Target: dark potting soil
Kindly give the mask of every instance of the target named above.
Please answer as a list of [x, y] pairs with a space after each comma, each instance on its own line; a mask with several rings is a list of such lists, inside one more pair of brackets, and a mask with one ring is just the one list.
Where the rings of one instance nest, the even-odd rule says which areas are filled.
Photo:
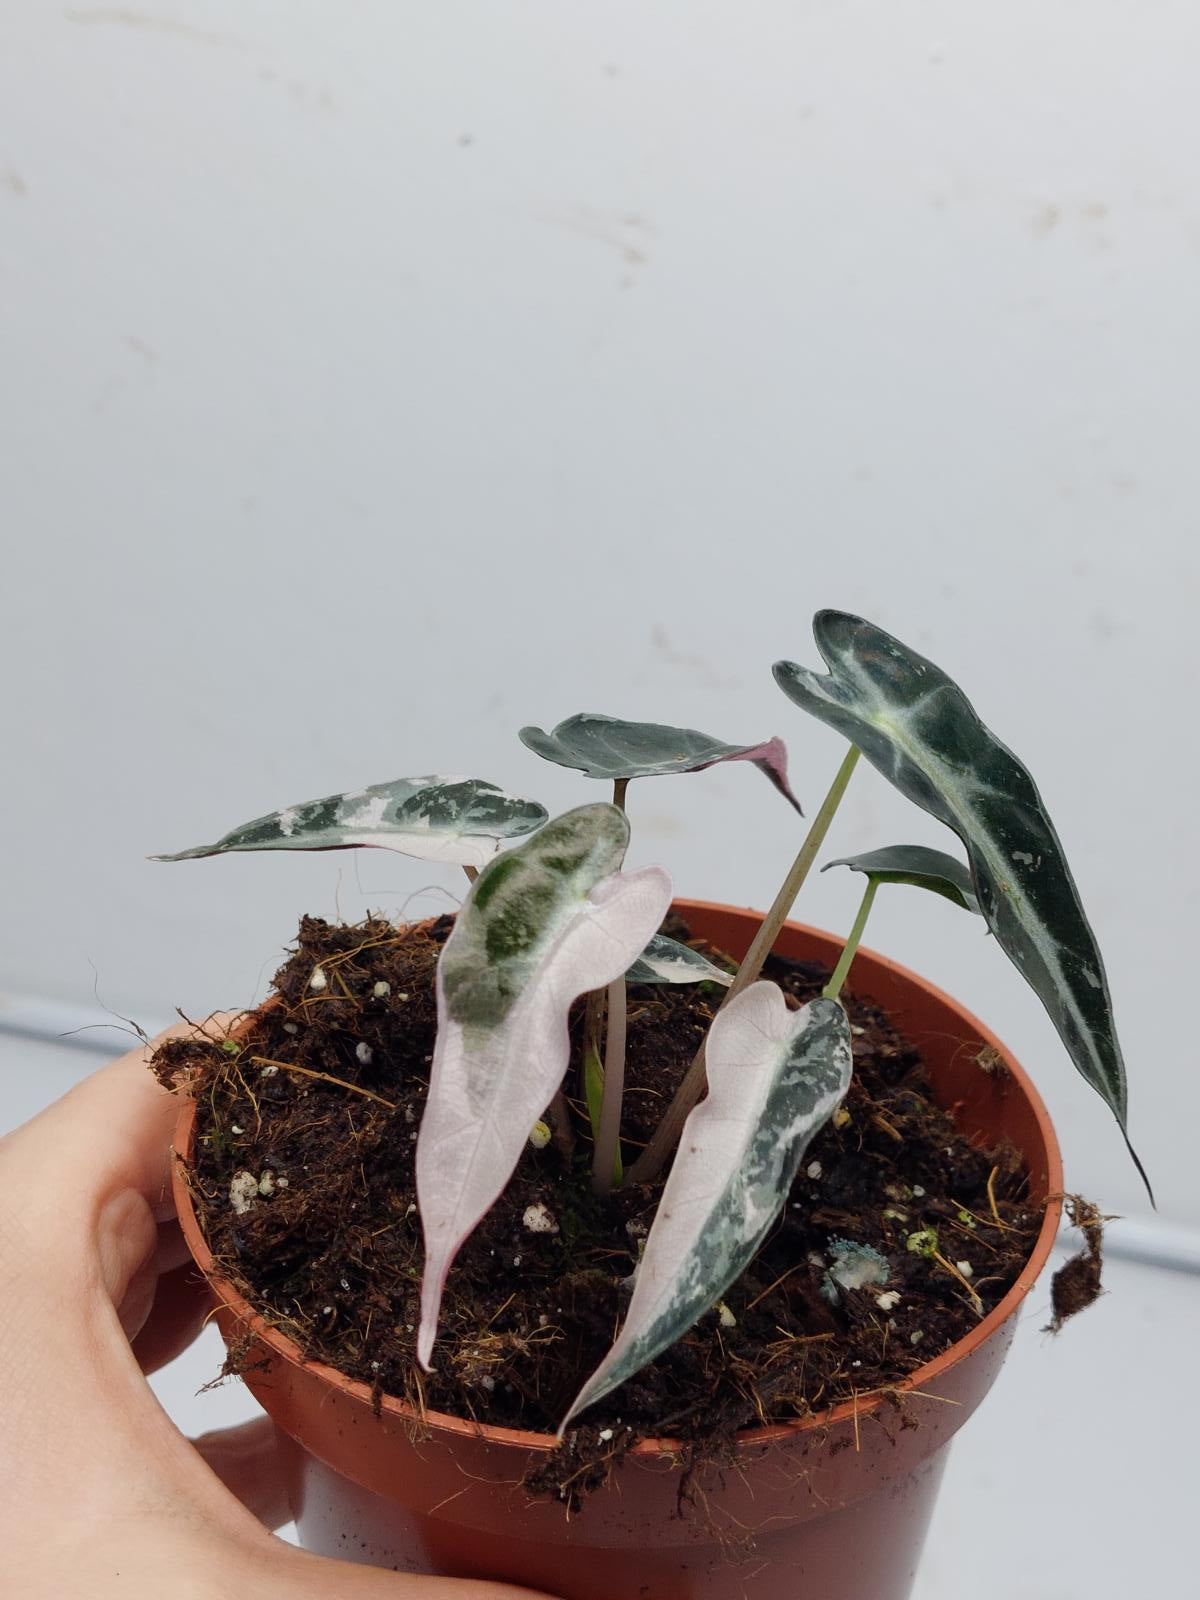
[[[308, 1354], [413, 1405], [516, 1428], [552, 1433], [581, 1383], [608, 1350], [628, 1302], [628, 1285], [662, 1185], [621, 1189], [602, 1202], [590, 1190], [591, 1135], [582, 1103], [573, 1100], [575, 1151], [528, 1146], [503, 1196], [462, 1249], [446, 1285], [432, 1374], [419, 1373], [413, 1355], [423, 1251], [412, 1169], [435, 1034], [434, 970], [451, 919], [400, 930], [382, 919], [351, 927], [303, 918], [295, 952], [274, 978], [279, 1003], [259, 1011], [239, 1048], [191, 1039], [167, 1043], [154, 1060], [160, 1077], [197, 1095], [193, 1196], [216, 1263]], [[1026, 1175], [1013, 1147], [974, 1148], [933, 1100], [921, 1057], [876, 1008], [844, 993], [854, 1035], [854, 1079], [842, 1111], [813, 1141], [779, 1222], [739, 1282], [682, 1340], [586, 1414], [535, 1486], [572, 1499], [639, 1437], [667, 1435], [694, 1442], [696, 1455], [721, 1452], [737, 1429], [794, 1418], [890, 1387], [965, 1335], [1009, 1290], [1030, 1252], [1042, 1214], [1025, 1199]], [[628, 1163], [645, 1142], [704, 1034], [722, 991], [706, 986], [630, 987], [624, 1149]], [[887, 1284], [830, 1290], [836, 1240], [869, 1246], [887, 1260]], [[814, 965], [771, 959], [765, 972], [800, 1002], [817, 995], [829, 973]], [[566, 1089], [576, 1085], [582, 1006], [572, 1015], [573, 1060]], [[664, 926], [677, 938], [688, 934], [674, 917]]]

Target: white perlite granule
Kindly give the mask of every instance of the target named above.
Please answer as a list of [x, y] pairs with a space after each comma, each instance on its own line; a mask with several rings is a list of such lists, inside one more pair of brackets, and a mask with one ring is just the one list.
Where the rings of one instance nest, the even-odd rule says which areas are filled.
[[239, 1171], [230, 1179], [229, 1194], [229, 1202], [236, 1215], [243, 1215], [253, 1208], [260, 1191], [260, 1180], [256, 1175], [247, 1171]]
[[526, 1208], [523, 1215], [523, 1225], [527, 1231], [536, 1234], [557, 1234], [560, 1226], [544, 1204], [540, 1202]]

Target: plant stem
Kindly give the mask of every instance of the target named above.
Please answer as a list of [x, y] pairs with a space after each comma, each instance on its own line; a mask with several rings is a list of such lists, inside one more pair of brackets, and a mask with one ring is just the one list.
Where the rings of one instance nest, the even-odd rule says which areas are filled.
[[[598, 1060], [602, 1059], [600, 1046], [602, 1038], [606, 996], [606, 990], [599, 989], [588, 992], [586, 1001], [581, 1062], [585, 1062], [590, 1050]], [[581, 1097], [586, 1099], [586, 1088], [582, 1066], [579, 1086]]]
[[860, 755], [857, 746], [851, 746], [845, 757], [800, 849], [795, 861], [757, 933], [724, 1000], [724, 1005], [757, 979], [819, 851]]
[[550, 1123], [554, 1143], [559, 1150], [565, 1161], [569, 1164], [574, 1154], [575, 1144], [575, 1136], [564, 1091], [560, 1086], [546, 1112]]
[[[607, 1194], [621, 1175], [619, 1146], [625, 1060], [627, 1002], [625, 978], [623, 974], [608, 987], [605, 1017], [607, 1024], [604, 1060], [604, 1080], [599, 1127], [596, 1131], [593, 1183], [597, 1193]], [[624, 813], [626, 809], [626, 796], [630, 778], [615, 778], [613, 788], [613, 804]], [[599, 1037], [594, 1041], [599, 1056]]]
[[618, 1174], [620, 1129], [625, 1063], [626, 1025], [626, 985], [623, 974], [608, 987], [608, 1019], [604, 1069], [604, 1078], [599, 1125], [594, 1147], [593, 1170], [593, 1188], [597, 1194], [604, 1195], [610, 1193]]
[[[817, 855], [858, 760], [860, 749], [852, 745], [844, 758], [796, 858], [719, 1008], [720, 1010], [757, 979]], [[646, 1183], [658, 1174], [679, 1138], [684, 1122], [706, 1087], [704, 1041], [700, 1047], [652, 1139], [630, 1171], [628, 1181]]]
[[[602, 989], [589, 992], [586, 1003], [580, 1088], [582, 1099], [587, 1100], [586, 1065], [590, 1051], [597, 1063], [603, 1059], [611, 1049], [611, 1043], [604, 1041], [605, 1049], [601, 1049], [604, 1030], [606, 995], [611, 1001], [615, 996], [615, 983], [607, 991]], [[619, 1138], [620, 1093], [623, 1082], [625, 993], [622, 978], [618, 1009], [621, 1017], [621, 1058], [616, 1076], [618, 1133]], [[629, 778], [614, 779], [612, 803], [624, 813]], [[611, 1103], [606, 1089], [602, 1105], [607, 1106]], [[599, 1148], [599, 1133], [596, 1129], [597, 1152]], [[610, 1004], [609, 1016], [615, 1015]], [[606, 1188], [598, 1188], [598, 1192], [607, 1192]], [[610, 1021], [609, 1034], [611, 1039], [612, 1026]], [[600, 1171], [598, 1164], [594, 1170]], [[608, 1079], [606, 1066], [606, 1084]]]
[[823, 991], [823, 997], [836, 1000], [848, 974], [861, 939], [880, 880], [873, 876], [868, 876], [867, 884], [852, 928], [830, 980]]

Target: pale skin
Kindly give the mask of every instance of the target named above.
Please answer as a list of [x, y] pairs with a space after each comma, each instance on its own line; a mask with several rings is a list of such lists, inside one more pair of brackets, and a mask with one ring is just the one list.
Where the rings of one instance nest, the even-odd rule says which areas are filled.
[[171, 1200], [168, 1152], [178, 1104], [151, 1077], [141, 1048], [97, 1073], [0, 1144], [0, 1542], [5, 1600], [226, 1600], [234, 1594], [260, 1600], [547, 1600], [527, 1590], [485, 1581], [410, 1577], [310, 1556], [276, 1539], [269, 1530], [290, 1519], [276, 1465], [274, 1428], [266, 1419], [189, 1442], [161, 1409], [144, 1378], [184, 1349], [210, 1309], [188, 1263]]

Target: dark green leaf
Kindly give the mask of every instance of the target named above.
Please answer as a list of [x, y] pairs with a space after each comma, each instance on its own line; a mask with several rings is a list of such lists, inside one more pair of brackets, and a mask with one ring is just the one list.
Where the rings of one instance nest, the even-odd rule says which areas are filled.
[[975, 893], [992, 932], [1044, 1004], [1078, 1070], [1111, 1107], [1124, 1133], [1127, 1110], [1126, 1080], [1103, 962], [1056, 833], [1028, 770], [982, 723], [960, 688], [938, 667], [876, 627], [854, 616], [826, 609], [814, 618], [814, 635], [830, 674], [820, 675], [787, 661], [775, 664], [775, 679], [790, 698], [858, 746], [869, 761], [907, 797], [954, 830], [967, 848]]
[[845, 866], [863, 873], [877, 882], [907, 884], [926, 888], [947, 898], [966, 910], [981, 913], [967, 867], [954, 857], [932, 848], [915, 845], [898, 845], [879, 849], [855, 856], [830, 861], [821, 870], [826, 871], [835, 866]]
[[786, 747], [777, 737], [756, 745], [733, 746], [692, 729], [629, 721], [599, 714], [577, 714], [560, 723], [549, 733], [533, 725], [521, 729], [519, 736], [527, 747], [550, 762], [582, 771], [591, 778], [613, 781], [699, 771], [724, 761], [748, 760], [761, 770], [799, 813], [801, 809], [788, 783]]

